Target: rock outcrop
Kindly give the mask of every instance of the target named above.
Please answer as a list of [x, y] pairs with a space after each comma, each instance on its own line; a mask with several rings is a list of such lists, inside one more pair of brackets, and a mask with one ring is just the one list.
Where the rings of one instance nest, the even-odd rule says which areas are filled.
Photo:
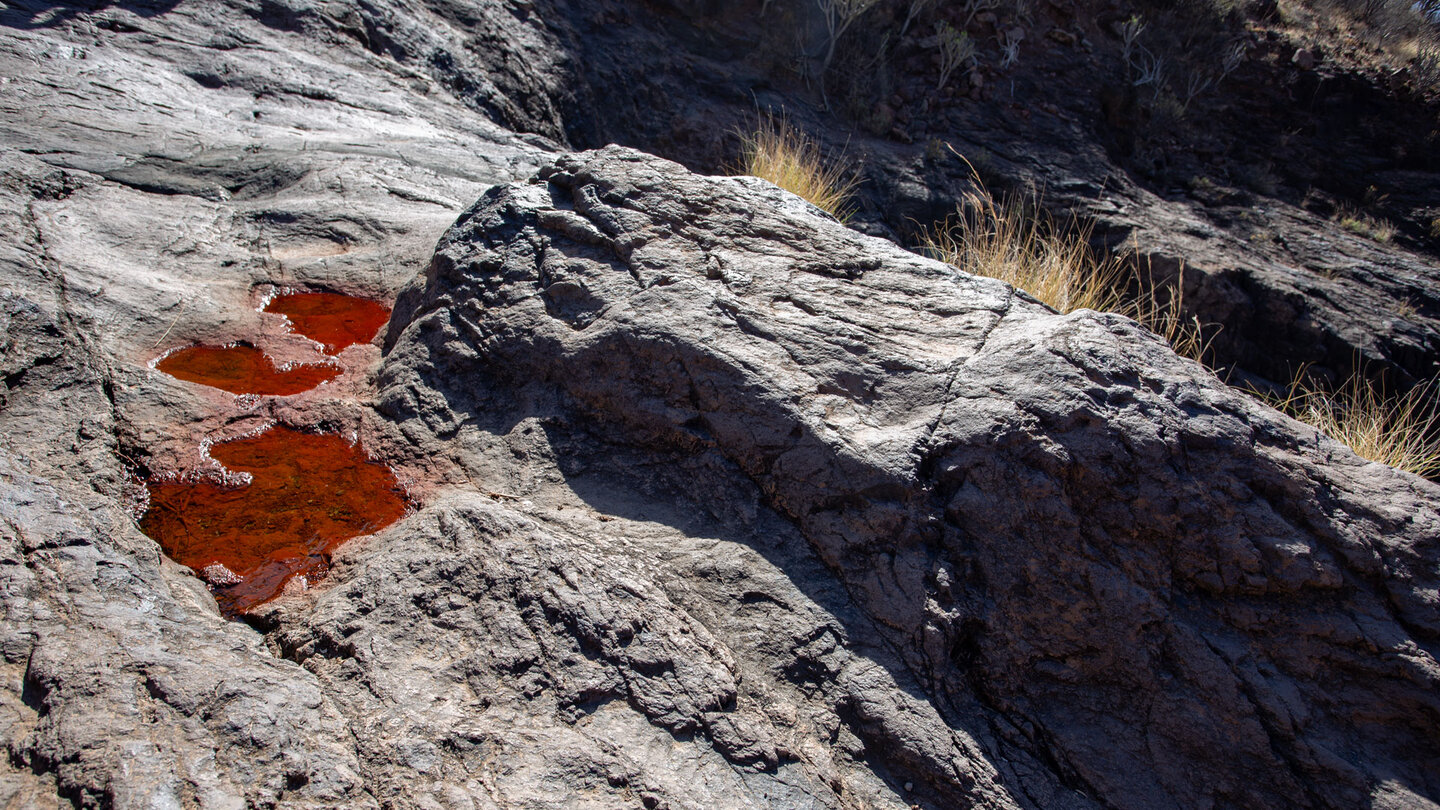
[[[532, 172], [547, 141], [514, 136], [450, 98], [437, 104], [411, 86], [416, 77], [365, 59], [363, 49], [258, 22], [260, 6], [135, 4], [12, 4], [0, 10], [0, 301], [5, 338], [0, 347], [0, 629], [4, 684], [0, 691], [0, 805], [18, 807], [373, 807], [349, 726], [311, 674], [273, 655], [262, 637], [244, 624], [223, 621], [199, 579], [167, 560], [134, 523], [143, 490], [137, 472], [189, 472], [203, 442], [235, 436], [281, 416], [300, 427], [356, 423], [354, 400], [377, 353], [295, 413], [299, 398], [251, 402], [181, 384], [147, 366], [165, 348], [285, 330], [254, 310], [258, 286], [299, 284], [389, 295], [428, 260], [436, 237], [483, 187]], [[316, 351], [292, 336], [279, 355]]]
[[[380, 406], [419, 454], [449, 453], [455, 464], [495, 481], [493, 442], [506, 442], [531, 472], [493, 485], [538, 507], [552, 489], [580, 496], [559, 513], [618, 511], [683, 528], [706, 519], [762, 554], [814, 555], [804, 575], [781, 565], [801, 592], [842, 593], [838, 639], [882, 639], [894, 656], [867, 656], [891, 686], [858, 690], [845, 665], [817, 664], [803, 634], [771, 650], [763, 674], [734, 679], [732, 661], [757, 662], [726, 628], [684, 628], [699, 617], [796, 602], [795, 594], [733, 594], [677, 627], [668, 560], [684, 548], [640, 550], [622, 566], [579, 566], [537, 527], [531, 542], [554, 567], [548, 592], [511, 597], [575, 639], [572, 664], [535, 673], [562, 701], [579, 707], [599, 689], [675, 734], [703, 733], [735, 763], [810, 767], [803, 744], [776, 746], [775, 760], [757, 757], [794, 728], [720, 718], [762, 716], [784, 690], [820, 687], [821, 701], [862, 743], [852, 756], [939, 806], [1406, 806], [1436, 795], [1436, 537], [1435, 485], [1370, 462], [1240, 395], [1127, 321], [1088, 312], [1060, 317], [998, 283], [977, 279], [844, 229], [798, 200], [750, 180], [707, 178], [633, 151], [610, 149], [560, 159], [531, 184], [492, 188], [447, 234], [425, 279], [402, 295], [387, 344]], [[451, 518], [450, 546], [505, 533], [463, 510]], [[387, 622], [349, 586], [362, 635]], [[587, 591], [624, 595], [629, 610], [578, 607]], [[514, 448], [517, 431], [554, 463], [548, 481], [536, 480], [535, 447]], [[578, 540], [598, 555], [604, 527]], [[399, 658], [426, 660], [405, 645]]]
[[0, 801], [15, 807], [212, 807], [273, 806], [282, 799], [292, 806], [365, 806], [365, 788], [346, 724], [312, 677], [271, 655], [249, 627], [220, 619], [213, 598], [189, 571], [165, 559], [134, 523], [135, 480], [123, 465], [120, 441], [124, 385], [75, 299], [85, 298], [64, 266], [47, 254], [42, 216], [47, 207], [85, 192], [83, 179], [11, 153], [0, 167], [0, 192], [7, 217], [3, 252], [4, 390], [0, 406], [0, 649], [3, 656], [0, 732], [8, 753], [0, 767]]
[[[560, 157], [562, 138], [600, 133], [646, 96], [664, 126], [664, 76], [592, 121], [577, 116], [628, 77], [590, 55], [588, 35], [636, 13], [628, 4], [146, 1], [116, 5], [17, 1], [0, 7], [0, 378], [0, 807], [575, 807], [1431, 807], [1440, 801], [1437, 696], [1437, 486], [1372, 463], [1233, 391], [1122, 319], [1085, 312], [1061, 318], [1016, 292], [855, 233], [759, 180], [709, 178], [625, 148]], [[144, 475], [213, 473], [202, 448], [276, 423], [355, 438], [407, 483], [416, 510], [384, 531], [340, 547], [320, 588], [293, 591], [239, 622], [223, 621], [203, 584], [136, 528]], [[322, 357], [257, 305], [278, 286], [391, 296], [405, 285], [384, 344], [346, 348], [337, 379], [294, 397], [240, 397], [179, 382], [150, 366], [168, 348], [259, 337], [280, 361]], [[893, 157], [881, 198], [902, 202], [961, 178], [912, 154]], [[1430, 283], [1406, 263], [1376, 284], [1419, 295], [1420, 321], [1395, 355], [1431, 362]], [[1163, 227], [1149, 197], [1136, 194], [1129, 227]], [[751, 98], [718, 73], [709, 86], [736, 109]], [[676, 143], [714, 143], [678, 117]], [[706, 9], [674, 5], [663, 24]]]
[[[1277, 4], [1139, 2], [1119, 4], [1088, 0], [1000, 6], [989, 14], [966, 14], [969, 5], [879, 3], [856, 22], [824, 77], [803, 55], [825, 52], [822, 6], [814, 2], [700, 3], [686, 1], [582, 3], [589, 15], [561, 0], [536, 0], [537, 16], [566, 48], [580, 103], [561, 106], [565, 130], [574, 146], [631, 145], [707, 172], [735, 164], [736, 133], [753, 127], [758, 109], [780, 111], [864, 171], [857, 227], [915, 242], [913, 231], [951, 216], [978, 169], [992, 189], [1039, 190], [1051, 211], [1092, 223], [1111, 251], [1137, 257], [1158, 281], [1174, 281], [1183, 263], [1187, 308], [1208, 326], [1215, 362], [1284, 385], [1306, 363], [1319, 377], [1343, 378], [1358, 369], [1402, 389], [1440, 374], [1440, 231], [1430, 231], [1440, 211], [1440, 99], [1396, 89], [1404, 74], [1366, 75], [1336, 59], [1318, 71], [1293, 65], [1296, 29], [1276, 24]], [[1170, 89], [1132, 86], [1118, 31], [1133, 14], [1148, 25], [1140, 41], [1167, 60]], [[966, 28], [978, 51], [970, 72], [937, 89], [936, 20]], [[1338, 226], [1336, 202], [1392, 220], [1398, 235], [1384, 243]], [[1224, 50], [1243, 53], [1239, 66], [1175, 114], [1186, 80], [1215, 76]], [[900, 36], [901, 17], [918, 7], [922, 19]], [[1018, 34], [1020, 46], [1008, 57], [1002, 43]]]

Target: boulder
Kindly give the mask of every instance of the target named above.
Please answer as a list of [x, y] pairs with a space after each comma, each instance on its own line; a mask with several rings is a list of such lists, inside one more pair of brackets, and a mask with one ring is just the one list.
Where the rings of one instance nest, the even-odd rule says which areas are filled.
[[[697, 512], [738, 529], [773, 520], [816, 561], [797, 584], [803, 592], [843, 590], [840, 639], [884, 639], [875, 689], [840, 666], [770, 668], [771, 679], [828, 684], [839, 716], [876, 772], [921, 786], [940, 805], [1264, 807], [1432, 806], [1436, 785], [1437, 510], [1435, 484], [1372, 462], [1232, 389], [1125, 318], [1083, 311], [1062, 317], [1000, 283], [973, 277], [846, 229], [798, 199], [754, 179], [704, 177], [630, 149], [610, 148], [557, 159], [529, 183], [491, 188], [446, 234], [426, 275], [403, 293], [387, 340], [380, 406], [421, 453], [449, 448], [456, 464], [485, 470], [476, 452], [508, 426], [537, 424], [561, 480], [520, 487], [527, 498], [550, 487], [573, 491], [598, 513], [617, 509], [683, 529]], [[726, 740], [744, 723], [717, 724], [713, 705], [653, 701], [631, 689], [631, 704], [674, 733], [676, 712], [709, 729], [719, 750], [747, 763], [759, 756]], [[600, 641], [589, 658], [614, 662]]]

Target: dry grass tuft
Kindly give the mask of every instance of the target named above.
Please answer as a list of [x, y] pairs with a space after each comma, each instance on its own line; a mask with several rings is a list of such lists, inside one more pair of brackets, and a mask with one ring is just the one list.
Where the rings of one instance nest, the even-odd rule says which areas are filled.
[[1120, 311], [1165, 340], [1176, 354], [1207, 365], [1204, 358], [1219, 327], [1215, 325], [1207, 339], [1204, 328], [1197, 316], [1184, 317], [1184, 268], [1182, 264], [1178, 278], [1172, 286], [1162, 285], [1149, 276], [1137, 277], [1138, 294], [1131, 297]]
[[1303, 380], [1303, 369], [1283, 397], [1264, 397], [1280, 410], [1349, 446], [1361, 457], [1426, 477], [1440, 476], [1440, 416], [1428, 402], [1431, 385], [1418, 386], [1403, 396], [1385, 397], [1358, 373], [1338, 390], [1332, 392]]
[[1090, 228], [1076, 223], [1063, 229], [1034, 201], [1012, 195], [997, 200], [981, 185], [980, 190], [965, 195], [956, 218], [938, 225], [921, 236], [924, 247], [931, 255], [964, 271], [1006, 281], [1062, 313], [1083, 309], [1113, 312], [1130, 317], [1167, 341], [1176, 353], [1200, 361], [1208, 345], [1198, 319], [1183, 316], [1183, 276], [1173, 285], [1164, 285], [1136, 272], [1124, 257], [1098, 257], [1089, 247]]
[[783, 118], [768, 116], [762, 119], [756, 131], [742, 136], [742, 158], [741, 173], [764, 179], [805, 199], [843, 222], [853, 213], [849, 205], [851, 195], [858, 184], [858, 176], [845, 161], [826, 161], [818, 145], [803, 132]]
[[1036, 209], [1033, 213], [1023, 200], [1010, 196], [997, 200], [983, 190], [965, 194], [957, 217], [942, 223], [923, 236], [925, 248], [935, 257], [969, 273], [1000, 279], [1026, 292], [1063, 314], [1080, 309], [1118, 311], [1125, 305], [1121, 291], [1125, 268], [1117, 260], [1097, 258], [1086, 244], [1087, 233], [1065, 236], [1048, 215]]
[[1397, 233], [1396, 227], [1389, 221], [1369, 215], [1356, 209], [1348, 207], [1343, 207], [1336, 213], [1336, 222], [1345, 230], [1381, 243], [1389, 243]]

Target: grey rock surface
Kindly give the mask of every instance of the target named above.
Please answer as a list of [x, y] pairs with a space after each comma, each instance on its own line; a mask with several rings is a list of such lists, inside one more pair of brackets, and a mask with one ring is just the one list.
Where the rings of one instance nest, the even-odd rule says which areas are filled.
[[[1437, 514], [1435, 485], [1371, 462], [1236, 393], [1125, 320], [1086, 312], [1059, 317], [1009, 290], [844, 229], [817, 212], [743, 180], [702, 177], [636, 152], [615, 148], [560, 159], [533, 183], [492, 189], [445, 236], [423, 284], [402, 292], [382, 373], [381, 409], [422, 453], [438, 440], [464, 445], [523, 414], [539, 419], [567, 486], [599, 510], [615, 496], [586, 494], [591, 481], [633, 480], [635, 489], [670, 492], [717, 517], [775, 512], [844, 588], [851, 639], [878, 632], [895, 655], [879, 667], [910, 687], [843, 696], [836, 709], [883, 770], [925, 788], [939, 805], [1142, 806], [1428, 806], [1435, 796]], [[630, 702], [663, 727], [687, 712], [722, 752], [735, 746], [699, 704], [654, 703], [631, 687]], [[844, 687], [853, 682], [832, 670], [804, 675]], [[634, 456], [642, 448], [668, 460], [658, 467]], [[595, 453], [606, 441], [624, 452]]]
[[[753, 178], [711, 179], [626, 149], [555, 158], [556, 140], [575, 127], [567, 38], [612, 12], [532, 4], [201, 2], [90, 5], [7, 2], [0, 12], [0, 377], [0, 807], [786, 808], [1435, 806], [1436, 799], [1437, 487], [1371, 463], [1233, 392], [1124, 321], [1088, 313], [1059, 318], [1021, 295], [847, 230], [790, 196]], [[241, 622], [222, 621], [203, 585], [135, 528], [143, 474], [213, 475], [203, 447], [277, 422], [352, 436], [395, 467], [417, 510], [388, 529], [340, 548], [321, 587], [294, 590]], [[347, 349], [341, 378], [293, 398], [240, 398], [176, 381], [151, 367], [160, 352], [190, 343], [259, 340], [280, 360], [314, 360], [317, 349], [256, 308], [275, 287], [318, 287], [387, 298], [406, 284], [384, 344]]]
[[[256, 312], [257, 299], [276, 286], [311, 286], [386, 296], [427, 261], [437, 236], [480, 188], [532, 172], [544, 139], [519, 139], [451, 98], [427, 99], [403, 70], [386, 68], [362, 48], [265, 25], [240, 4], [97, 7], [7, 4], [0, 12], [0, 253], [4, 332], [0, 410], [0, 567], [4, 673], [0, 805], [8, 807], [373, 807], [350, 727], [310, 673], [275, 656], [252, 628], [221, 619], [202, 582], [166, 558], [134, 525], [144, 497], [136, 472], [190, 473], [203, 464], [202, 442], [237, 435], [287, 416], [297, 425], [352, 425], [376, 348], [351, 349], [353, 373], [306, 397], [249, 402], [170, 379], [149, 366], [162, 351], [194, 342], [268, 337], [276, 357], [311, 359], [315, 347], [288, 334], [279, 319]], [[207, 68], [233, 82], [204, 79]]]
[[115, 374], [90, 324], [80, 321], [66, 269], [48, 254], [38, 211], [80, 192], [81, 180], [37, 161], [8, 153], [0, 170], [0, 188], [7, 217], [4, 263], [5, 390], [0, 419], [0, 576], [3, 580], [3, 727], [7, 756], [0, 775], [0, 797], [8, 806], [225, 807], [374, 805], [367, 798], [345, 722], [314, 680], [269, 654], [262, 640], [246, 627], [222, 619], [200, 581], [161, 555], [157, 545], [138, 531], [131, 510], [136, 484], [121, 462]]

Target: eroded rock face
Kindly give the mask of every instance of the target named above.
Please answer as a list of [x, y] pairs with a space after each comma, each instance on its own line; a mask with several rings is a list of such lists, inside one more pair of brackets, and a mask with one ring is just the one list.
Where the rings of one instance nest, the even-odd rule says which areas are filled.
[[8, 753], [0, 767], [0, 800], [20, 806], [163, 807], [375, 806], [365, 791], [345, 722], [311, 676], [270, 654], [260, 638], [245, 626], [223, 620], [198, 579], [161, 556], [156, 545], [138, 531], [128, 506], [134, 494], [117, 445], [117, 398], [112, 368], [85, 329], [62, 271], [46, 260], [37, 213], [46, 205], [77, 191], [84, 180], [9, 152], [0, 165], [0, 196], [8, 219], [0, 269], [7, 283], [3, 296], [5, 390], [0, 405], [0, 648], [3, 657], [0, 732]]
[[320, 352], [297, 337], [281, 346], [281, 318], [256, 312], [261, 287], [279, 284], [387, 296], [428, 260], [436, 237], [483, 187], [532, 172], [538, 150], [456, 103], [426, 101], [404, 73], [375, 68], [362, 47], [257, 22], [243, 4], [14, 4], [0, 9], [0, 318], [4, 327], [0, 351], [0, 719], [0, 805], [23, 807], [374, 807], [350, 728], [312, 674], [272, 654], [263, 637], [244, 624], [222, 620], [199, 579], [165, 559], [135, 525], [136, 471], [187, 472], [202, 441], [236, 437], [280, 418], [297, 427], [365, 432], [359, 396], [379, 355], [376, 346], [350, 347], [350, 370], [320, 394], [252, 402], [169, 378], [147, 363], [172, 347], [268, 334], [286, 360], [319, 360]]
[[[612, 148], [556, 160], [533, 183], [492, 188], [444, 237], [426, 277], [402, 295], [387, 343], [380, 408], [420, 453], [443, 452], [498, 493], [564, 508], [541, 522], [574, 532], [588, 510], [661, 524], [691, 539], [626, 555], [626, 563], [576, 568], [577, 550], [549, 551], [552, 585], [542, 589], [518, 566], [499, 576], [521, 616], [577, 646], [536, 669], [563, 726], [586, 729], [587, 694], [622, 697], [655, 726], [742, 764], [825, 777], [807, 750], [801, 721], [776, 720], [777, 694], [806, 693], [801, 715], [833, 717], [860, 742], [840, 755], [842, 774], [866, 770], [936, 806], [1427, 806], [1440, 792], [1436, 746], [1437, 517], [1435, 485], [1373, 463], [1236, 393], [1126, 320], [1084, 312], [1059, 317], [1010, 290], [848, 231], [797, 200], [755, 181], [701, 177], [634, 151]], [[837, 655], [879, 643], [890, 655], [865, 652], [865, 677], [779, 632], [757, 648], [724, 614], [756, 606], [796, 627], [796, 595], [736, 594], [730, 582], [689, 569], [698, 524], [778, 565], [790, 584], [834, 616]], [[436, 507], [453, 526], [428, 532], [451, 546], [494, 535], [497, 505]], [[577, 539], [585, 555], [604, 556], [612, 526], [603, 521]], [[635, 612], [580, 606], [599, 591], [647, 606]], [[434, 623], [450, 609], [471, 617], [472, 597], [431, 609]], [[351, 625], [375, 633], [386, 623], [378, 608]], [[538, 528], [534, 545], [564, 547]]]
[[[761, 182], [704, 178], [623, 149], [554, 160], [551, 137], [575, 130], [565, 41], [609, 25], [616, 5], [162, 2], [97, 7], [17, 1], [0, 9], [0, 222], [0, 374], [0, 741], [0, 805], [48, 807], [871, 807], [1430, 806], [1435, 797], [1435, 487], [1371, 464], [1225, 389], [1124, 322], [1085, 314], [1060, 318], [1009, 291], [852, 233]], [[246, 435], [272, 423], [351, 436], [392, 464], [422, 506], [387, 530], [340, 547], [323, 587], [282, 597], [245, 624], [222, 621], [204, 587], [134, 527], [135, 472], [187, 471], [202, 443]], [[258, 308], [275, 286], [389, 296], [429, 264], [432, 273], [407, 289], [385, 346], [346, 347], [342, 375], [313, 392], [249, 400], [175, 380], [148, 365], [172, 346], [260, 339], [286, 362], [319, 362], [325, 355]], [[432, 262], [435, 239], [483, 192]], [[546, 165], [543, 182], [506, 185]]]
[[[517, 59], [568, 73], [559, 119], [576, 148], [623, 143], [711, 172], [736, 164], [738, 133], [754, 128], [757, 109], [783, 112], [830, 148], [864, 166], [854, 227], [917, 245], [916, 230], [953, 216], [979, 170], [994, 191], [1042, 189], [1045, 206], [1066, 222], [1073, 215], [1093, 224], [1109, 250], [1136, 258], [1158, 282], [1183, 276], [1186, 308], [1206, 325], [1213, 361], [1256, 385], [1287, 384], [1302, 367], [1332, 383], [1358, 371], [1403, 391], [1440, 373], [1440, 276], [1430, 222], [1440, 213], [1436, 99], [1400, 90], [1391, 68], [1371, 75], [1333, 59], [1318, 72], [1293, 64], [1295, 49], [1313, 47], [1274, 25], [1270, 4], [1235, 7], [1223, 25], [1213, 18], [1214, 6], [1072, 0], [997, 11], [989, 22], [940, 3], [928, 6], [905, 36], [899, 30], [913, 3], [878, 4], [855, 22], [823, 82], [816, 80], [826, 38], [822, 7], [815, 2], [698, 3], [685, 0], [535, 0], [528, 22], [541, 24], [565, 50], [566, 60]], [[1120, 27], [1136, 13], [1160, 31], [1186, 39], [1170, 56], [1173, 80], [1197, 69], [1179, 64], [1209, 52], [1199, 38], [1233, 25], [1216, 43], [1249, 43], [1243, 66], [1203, 97], [1181, 122], [1158, 109], [1125, 68]], [[966, 30], [978, 49], [973, 71], [946, 90], [937, 89], [932, 23], [942, 20]], [[1312, 192], [1362, 206], [1382, 199], [1404, 236], [1383, 243], [1351, 232], [1330, 219], [1334, 209], [1311, 201]], [[1015, 55], [1002, 56], [1002, 42], [1019, 34], [1025, 43]], [[379, 4], [364, 3], [354, 13], [362, 19], [383, 16]], [[1354, 51], [1337, 40], [1327, 50]], [[811, 71], [796, 68], [808, 52]]]

